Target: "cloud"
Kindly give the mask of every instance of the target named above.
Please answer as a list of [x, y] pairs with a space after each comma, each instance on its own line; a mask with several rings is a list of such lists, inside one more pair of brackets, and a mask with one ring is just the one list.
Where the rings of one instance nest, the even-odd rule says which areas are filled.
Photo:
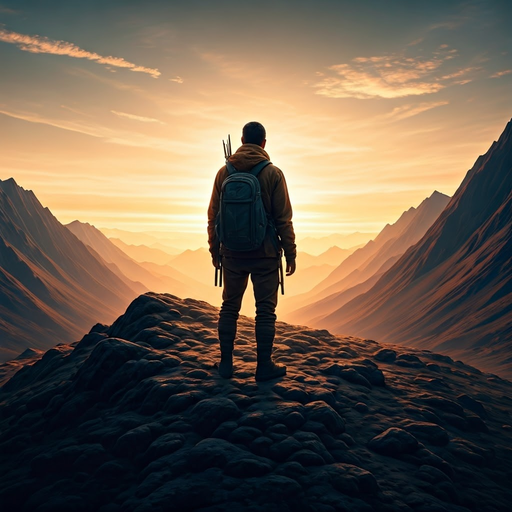
[[143, 134], [111, 129], [101, 125], [91, 124], [73, 120], [54, 119], [42, 116], [36, 113], [28, 112], [15, 112], [0, 108], [0, 114], [32, 123], [45, 125], [86, 135], [93, 137], [102, 139], [107, 143], [135, 147], [148, 148], [172, 153], [180, 155], [188, 155], [197, 148], [196, 142], [188, 143], [176, 140], [171, 140], [167, 137], [163, 138], [151, 137]]
[[497, 72], [490, 76], [490, 78], [499, 78], [501, 77], [512, 73], [512, 69], [507, 69], [509, 70], [505, 70]]
[[376, 120], [385, 120], [398, 121], [412, 117], [432, 109], [449, 104], [449, 101], [441, 101], [439, 102], [434, 102], [430, 103], [426, 102], [417, 104], [409, 104], [400, 106], [395, 108], [390, 112], [373, 119]]
[[155, 68], [150, 68], [134, 64], [120, 57], [108, 56], [103, 56], [94, 52], [90, 52], [79, 47], [72, 43], [59, 40], [53, 40], [46, 37], [35, 35], [34, 36], [22, 34], [0, 28], [0, 41], [16, 45], [19, 49], [33, 53], [40, 53], [69, 56], [75, 58], [91, 60], [103, 65], [120, 68], [125, 68], [131, 71], [145, 73], [157, 79], [161, 74], [159, 70]]
[[471, 79], [460, 79], [477, 68], [469, 68], [459, 69], [447, 73], [443, 71], [447, 62], [458, 56], [457, 50], [449, 49], [447, 45], [442, 45], [428, 57], [416, 56], [411, 58], [404, 52], [396, 54], [368, 57], [359, 57], [352, 59], [350, 63], [338, 64], [329, 67], [327, 73], [316, 73], [322, 79], [312, 86], [317, 89], [316, 94], [334, 98], [356, 98], [360, 99], [379, 98], [394, 98], [435, 93], [450, 85], [466, 83]]
[[147, 123], [150, 123], [167, 124], [157, 119], [126, 113], [113, 110], [111, 110], [112, 113], [120, 117], [128, 118], [129, 119]]
[[174, 82], [181, 84], [185, 81], [184, 80], [182, 77], [178, 76], [175, 77], [168, 80]]

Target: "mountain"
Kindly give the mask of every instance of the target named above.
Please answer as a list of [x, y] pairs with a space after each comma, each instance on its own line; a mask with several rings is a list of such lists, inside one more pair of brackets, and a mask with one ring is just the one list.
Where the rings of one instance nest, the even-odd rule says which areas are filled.
[[64, 340], [68, 340], [98, 322], [111, 322], [142, 289], [135, 283], [129, 284], [110, 270], [100, 256], [81, 242], [55, 218], [47, 208], [43, 208], [32, 191], [23, 190], [12, 178], [0, 183], [0, 358], [4, 360], [15, 356], [29, 346], [39, 349], [46, 349]]
[[256, 354], [253, 338], [254, 321], [240, 317], [233, 379], [222, 380], [214, 367], [220, 356], [215, 333], [218, 310], [203, 302], [150, 293], [137, 298], [111, 327], [97, 326], [79, 342], [55, 347], [44, 354], [24, 353], [20, 370], [0, 389], [0, 501], [5, 511], [191, 511], [246, 512], [253, 511], [454, 512], [509, 511], [511, 501], [512, 450], [511, 446], [512, 384], [442, 355], [350, 337], [344, 337], [278, 322], [274, 357], [288, 365], [286, 378], [260, 383], [254, 381]]
[[214, 268], [212, 265], [210, 253], [207, 249], [201, 248], [194, 250], [186, 249], [183, 253], [171, 258], [168, 264], [182, 273], [201, 282], [202, 283], [211, 286], [214, 281]]
[[303, 251], [298, 251], [297, 258], [298, 268], [307, 268], [313, 266], [326, 265], [337, 266], [359, 247], [355, 247], [348, 249], [342, 249], [336, 246], [333, 246], [318, 255], [313, 255]]
[[499, 140], [493, 143], [487, 153], [478, 158], [444, 211], [419, 242], [405, 253], [403, 257], [366, 293], [356, 298], [326, 318], [321, 324], [338, 332], [349, 332], [359, 335], [441, 351], [473, 363], [481, 368], [512, 376], [512, 122], [509, 122]]
[[149, 247], [145, 245], [137, 245], [127, 244], [118, 238], [109, 238], [110, 241], [127, 255], [134, 260], [141, 263], [146, 262], [151, 262], [160, 265], [166, 265], [172, 258], [178, 254], [169, 249], [169, 253], [163, 245], [161, 248]]
[[[326, 306], [325, 298], [329, 297], [330, 310], [324, 310], [324, 316], [338, 308], [343, 304], [336, 302], [336, 294], [341, 294], [348, 290], [365, 282], [369, 283], [374, 281], [374, 276], [390, 268], [395, 262], [409, 247], [420, 239], [445, 207], [449, 200], [448, 196], [436, 191], [416, 208], [412, 207], [403, 213], [394, 224], [387, 224], [374, 240], [369, 241], [365, 246], [355, 251], [349, 256], [321, 282], [315, 286], [308, 292], [297, 296], [285, 302], [283, 309], [284, 318], [288, 321], [295, 322], [308, 322], [317, 316], [318, 305], [320, 301]], [[347, 293], [342, 296], [347, 298]]]
[[158, 292], [171, 292], [176, 295], [182, 297], [187, 297], [193, 295], [197, 291], [198, 282], [190, 282], [191, 279], [172, 268], [165, 274], [154, 274], [136, 262], [115, 245], [101, 231], [87, 223], [83, 223], [75, 221], [65, 226], [69, 229], [83, 242], [91, 247], [95, 250], [109, 263], [115, 264], [124, 275], [132, 280], [139, 281], [143, 283], [147, 290]]
[[120, 239], [127, 244], [136, 245], [145, 245], [151, 247], [163, 248], [167, 252], [175, 254], [182, 252], [187, 249], [191, 248], [195, 249], [204, 246], [207, 242], [206, 228], [204, 233], [176, 232], [156, 231], [134, 232], [113, 228], [98, 228], [109, 238], [116, 238]]
[[348, 235], [334, 234], [322, 237], [307, 237], [298, 240], [297, 244], [301, 249], [301, 250], [314, 255], [318, 255], [326, 251], [331, 247], [336, 246], [343, 249], [349, 249], [355, 246], [359, 246], [365, 244], [376, 236], [378, 233], [366, 233], [356, 232]]

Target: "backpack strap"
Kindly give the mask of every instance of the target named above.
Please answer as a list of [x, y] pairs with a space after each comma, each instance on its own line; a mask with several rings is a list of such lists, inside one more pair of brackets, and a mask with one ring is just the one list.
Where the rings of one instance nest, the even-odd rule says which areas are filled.
[[[272, 163], [268, 160], [264, 160], [258, 164], [249, 171], [248, 172], [256, 177], [262, 169]], [[227, 160], [226, 161], [226, 166], [228, 174], [229, 175], [231, 175], [239, 171]]]
[[226, 169], [227, 167], [228, 176], [229, 176], [237, 172], [238, 172], [236, 168], [227, 160], [226, 161]]
[[268, 160], [264, 160], [258, 164], [248, 172], [256, 177], [257, 177], [260, 171], [268, 165], [272, 163]]

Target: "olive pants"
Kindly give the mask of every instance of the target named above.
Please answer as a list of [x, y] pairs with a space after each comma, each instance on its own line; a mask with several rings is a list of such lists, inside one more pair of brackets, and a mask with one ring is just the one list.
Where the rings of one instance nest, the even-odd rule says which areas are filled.
[[230, 258], [222, 257], [224, 286], [222, 298], [223, 302], [220, 312], [218, 324], [218, 331], [221, 353], [228, 354], [232, 352], [237, 329], [237, 323], [244, 293], [247, 287], [249, 274], [253, 285], [256, 306], [255, 329], [255, 334], [257, 345], [257, 362], [267, 361], [271, 358], [272, 348], [275, 335], [276, 309], [278, 297], [279, 277], [279, 268], [280, 260], [276, 258], [262, 258], [254, 259]]

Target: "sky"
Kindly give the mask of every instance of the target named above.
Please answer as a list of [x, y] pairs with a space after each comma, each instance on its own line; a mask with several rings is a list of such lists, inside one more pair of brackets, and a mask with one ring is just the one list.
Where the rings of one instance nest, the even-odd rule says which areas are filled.
[[223, 0], [68, 1], [0, 0], [0, 179], [14, 178], [21, 187], [32, 190], [63, 224], [77, 219], [101, 227], [135, 231], [205, 233], [207, 208], [215, 174], [224, 162], [222, 143], [229, 133], [236, 148], [245, 122], [257, 120], [267, 128], [267, 150], [273, 163], [284, 171], [294, 210], [294, 223], [298, 238], [336, 233], [377, 232], [437, 190], [451, 196], [477, 158], [498, 138], [512, 114], [512, 4], [507, 0], [432, 1], [264, 0], [254, 2]]

